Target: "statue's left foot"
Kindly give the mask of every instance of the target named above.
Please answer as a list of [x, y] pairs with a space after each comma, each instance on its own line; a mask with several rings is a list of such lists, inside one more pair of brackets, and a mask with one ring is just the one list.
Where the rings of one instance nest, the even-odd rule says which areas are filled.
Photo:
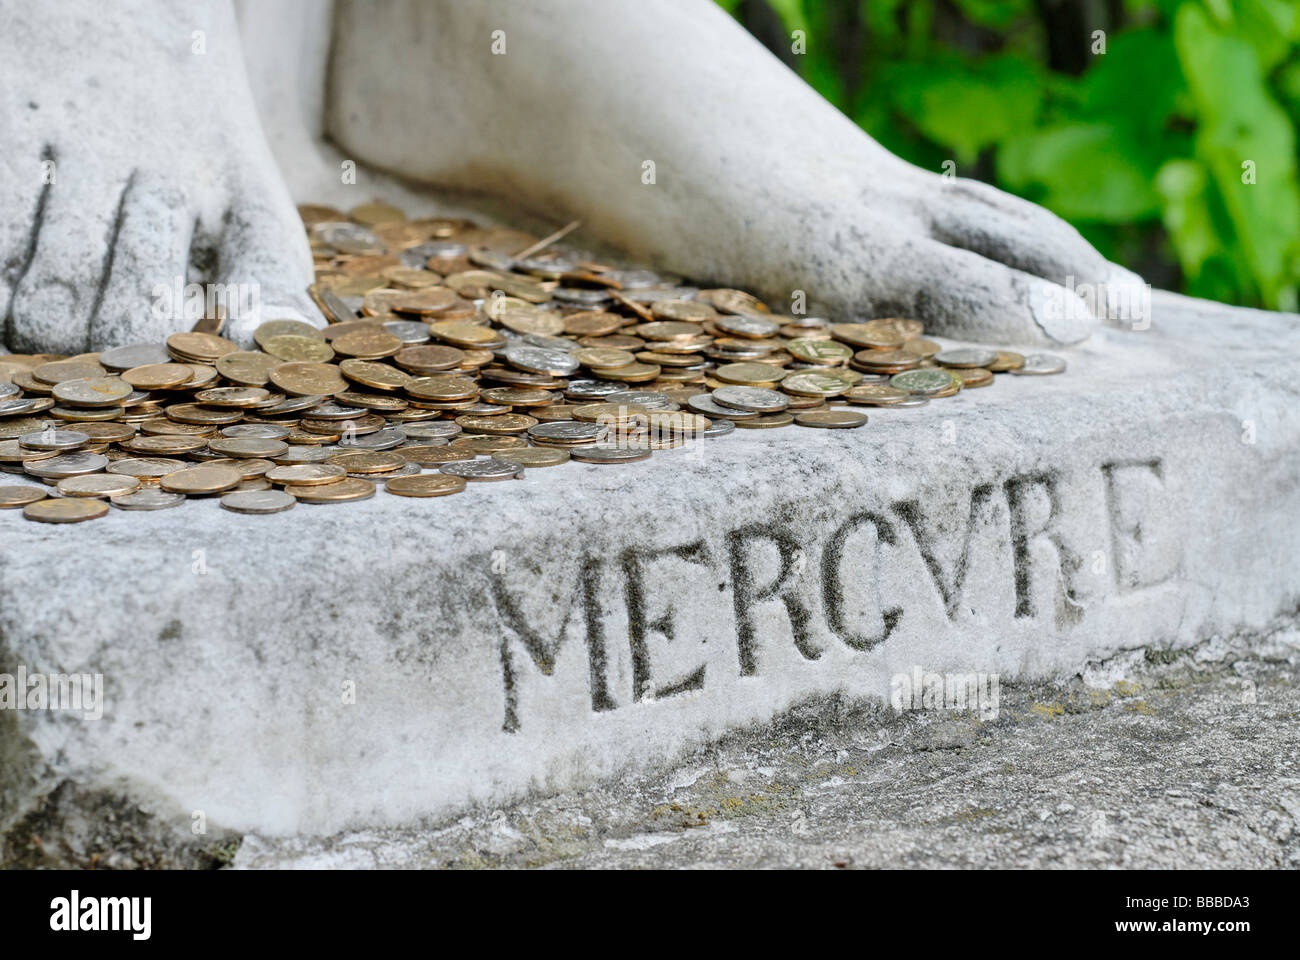
[[[0, 64], [0, 108], [7, 146], [0, 165], [0, 332], [5, 347], [16, 352], [76, 354], [132, 342], [157, 341], [194, 324], [176, 293], [195, 281], [231, 316], [226, 335], [248, 344], [257, 316], [235, 317], [232, 305], [259, 306], [261, 315], [319, 317], [304, 293], [313, 271], [302, 227], [263, 138], [238, 53], [238, 36], [227, 6], [213, 3], [201, 49], [191, 37], [192, 15], [163, 5], [152, 18], [134, 16], [128, 6], [111, 16], [91, 0], [67, 0], [41, 24], [41, 42], [6, 44], [8, 61]], [[0, 36], [18, 37], [33, 30], [18, 23], [27, 8], [1, 7]]]

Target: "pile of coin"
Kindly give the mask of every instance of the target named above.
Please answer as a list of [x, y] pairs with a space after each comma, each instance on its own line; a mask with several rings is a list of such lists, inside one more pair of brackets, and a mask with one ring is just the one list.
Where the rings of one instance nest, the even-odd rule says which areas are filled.
[[248, 514], [278, 513], [299, 504], [367, 500], [378, 488], [405, 497], [437, 497], [567, 462], [626, 463], [742, 429], [857, 428], [868, 422], [863, 408], [912, 408], [992, 383], [997, 374], [1040, 375], [1064, 371], [1060, 357], [967, 347], [943, 349], [911, 318], [839, 322], [803, 316], [780, 316], [744, 290], [693, 288], [677, 277], [605, 264], [515, 231], [483, 228], [462, 219], [408, 219], [397, 208], [373, 202], [345, 213], [321, 205], [300, 208], [316, 261], [316, 280], [308, 291], [327, 322], [322, 329], [299, 320], [270, 319], [256, 328], [256, 350], [242, 350], [210, 320], [157, 344], [135, 344], [78, 356], [0, 355], [0, 468], [44, 483], [0, 487], [0, 507], [20, 508], [32, 521], [73, 522], [104, 516], [110, 510], [158, 510], [213, 496], [230, 511]]

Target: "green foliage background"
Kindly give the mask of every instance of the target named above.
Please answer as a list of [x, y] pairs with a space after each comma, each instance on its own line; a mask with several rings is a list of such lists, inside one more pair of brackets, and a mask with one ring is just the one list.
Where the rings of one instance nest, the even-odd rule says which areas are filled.
[[[1070, 221], [1107, 257], [1136, 269], [1156, 285], [1233, 303], [1296, 310], [1300, 275], [1300, 186], [1296, 132], [1300, 122], [1300, 0], [717, 0], [813, 86], [883, 145], [915, 164], [938, 171], [950, 159], [961, 176], [976, 177], [1043, 205]], [[804, 53], [792, 52], [792, 36], [804, 30]]]

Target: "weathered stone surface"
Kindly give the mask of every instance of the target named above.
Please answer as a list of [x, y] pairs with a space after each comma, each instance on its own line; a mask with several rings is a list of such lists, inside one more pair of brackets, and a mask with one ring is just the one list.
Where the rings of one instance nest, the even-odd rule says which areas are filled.
[[1300, 597], [1295, 552], [1300, 540], [1300, 438], [1295, 317], [1223, 309], [1160, 294], [1152, 330], [1106, 333], [1071, 353], [1065, 377], [1012, 379], [913, 411], [876, 411], [863, 431], [740, 433], [623, 468], [570, 464], [430, 503], [383, 495], [355, 506], [308, 506], [264, 519], [231, 516], [212, 502], [58, 528], [0, 515], [0, 669], [104, 674], [103, 720], [33, 710], [8, 714], [1, 797], [8, 825], [66, 780], [85, 790], [119, 794], [184, 831], [197, 810], [211, 827], [271, 836], [400, 824], [636, 768], [820, 696], [887, 697], [892, 675], [912, 670], [996, 673], [1007, 679], [1054, 677], [1131, 647], [1184, 648], [1216, 635], [1259, 631], [1294, 613]]
[[1102, 869], [1263, 869], [1300, 867], [1300, 746], [1293, 730], [1299, 699], [1300, 634], [1293, 618], [1275, 631], [1215, 639], [1188, 651], [1132, 651], [1090, 666], [1065, 682], [1004, 682], [998, 718], [981, 721], [972, 711], [896, 711], [869, 701], [823, 698], [689, 752], [675, 764], [602, 781], [591, 787], [401, 828], [351, 831], [328, 837], [244, 837], [232, 865], [242, 869], [327, 868], [872, 869], [885, 868]]

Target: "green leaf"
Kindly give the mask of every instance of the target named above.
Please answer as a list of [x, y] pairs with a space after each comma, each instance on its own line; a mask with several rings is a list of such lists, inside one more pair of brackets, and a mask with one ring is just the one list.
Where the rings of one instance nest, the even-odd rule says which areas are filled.
[[1008, 141], [1000, 149], [997, 160], [998, 175], [1006, 187], [1044, 205], [1066, 219], [1126, 223], [1158, 216], [1161, 200], [1151, 186], [1148, 174], [1127, 155], [1124, 135], [1113, 126], [1103, 123], [1062, 125], [1025, 134]]
[[899, 65], [890, 78], [893, 103], [928, 138], [955, 151], [959, 163], [973, 164], [982, 150], [1032, 126], [1042, 100], [1042, 84], [1039, 73], [1031, 62], [1015, 56], [998, 56], [973, 66], [954, 60]]
[[1175, 112], [1186, 83], [1168, 34], [1154, 29], [1142, 29], [1119, 34], [1108, 41], [1106, 54], [1095, 56], [1094, 62], [1082, 79], [1080, 108], [1089, 116], [1126, 128], [1135, 136], [1158, 135]]
[[[1175, 44], [1201, 120], [1196, 137], [1196, 152], [1208, 168], [1265, 305], [1276, 306], [1295, 278], [1289, 252], [1300, 237], [1300, 189], [1297, 183], [1294, 131], [1284, 111], [1269, 95], [1261, 66], [1253, 48], [1242, 38], [1217, 29], [1199, 6], [1187, 4], [1180, 11], [1175, 24]], [[1255, 183], [1246, 182], [1242, 167], [1252, 165]]]
[[1267, 71], [1285, 59], [1288, 54], [1297, 26], [1297, 11], [1295, 3], [1284, 0], [1238, 0], [1234, 31], [1252, 46], [1262, 67]]
[[768, 6], [777, 14], [788, 34], [798, 30], [808, 31], [808, 24], [801, 0], [767, 0]]
[[1276, 76], [1276, 88], [1294, 116], [1300, 117], [1300, 59], [1283, 67]]
[[972, 23], [994, 28], [1006, 27], [1015, 20], [1033, 11], [1032, 4], [1023, 0], [955, 0], [955, 5], [966, 19]]
[[1209, 172], [1202, 163], [1191, 159], [1170, 160], [1157, 175], [1155, 187], [1164, 199], [1163, 221], [1178, 254], [1179, 261], [1186, 276], [1193, 280], [1199, 276], [1204, 265], [1211, 257], [1224, 254], [1225, 249], [1210, 212], [1209, 192], [1211, 188]]

